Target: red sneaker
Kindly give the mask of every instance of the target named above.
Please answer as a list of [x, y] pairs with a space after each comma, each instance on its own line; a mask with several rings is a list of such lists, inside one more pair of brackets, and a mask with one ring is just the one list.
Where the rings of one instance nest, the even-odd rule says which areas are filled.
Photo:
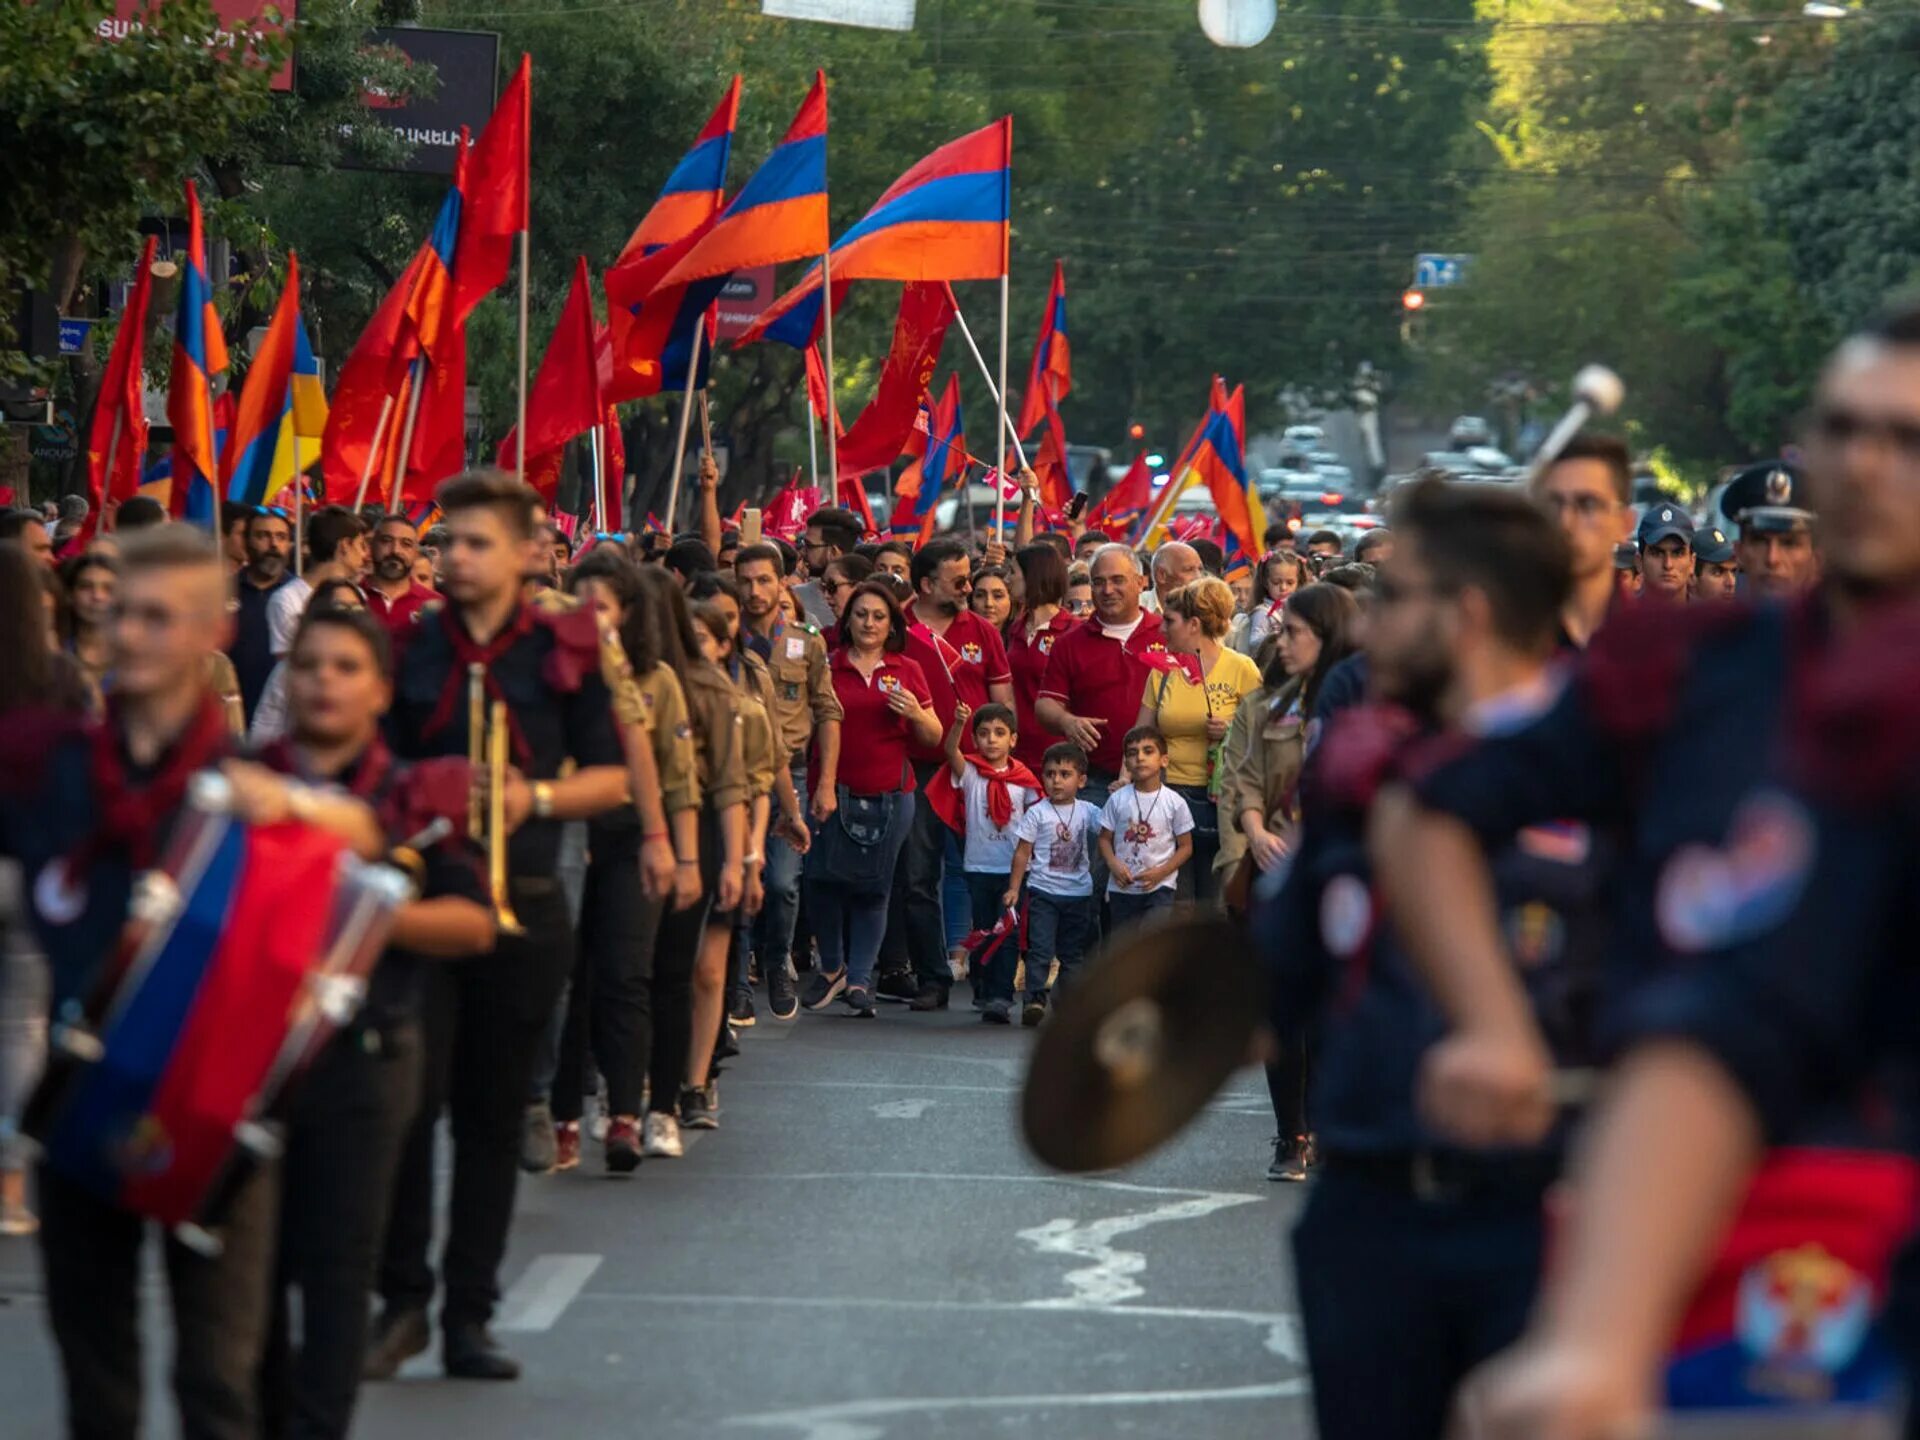
[[556, 1156], [554, 1168], [557, 1172], [578, 1168], [580, 1157], [580, 1127], [578, 1121], [557, 1123], [556, 1128]]
[[610, 1173], [623, 1174], [630, 1173], [641, 1164], [642, 1154], [638, 1121], [633, 1117], [613, 1117], [609, 1123], [604, 1143], [606, 1168]]

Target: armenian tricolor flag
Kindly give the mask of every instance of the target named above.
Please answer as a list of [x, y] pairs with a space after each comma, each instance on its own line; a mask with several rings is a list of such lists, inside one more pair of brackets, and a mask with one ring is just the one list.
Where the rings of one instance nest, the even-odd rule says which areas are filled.
[[736, 73], [726, 93], [688, 151], [674, 168], [654, 203], [619, 253], [619, 262], [638, 255], [649, 255], [696, 232], [723, 209], [725, 180], [739, 109], [741, 78]]
[[[916, 163], [888, 188], [860, 221], [835, 242], [830, 253], [836, 311], [843, 294], [842, 280], [871, 279], [923, 281], [998, 279], [1006, 273], [1010, 214], [1012, 117], [952, 141]], [[820, 331], [822, 267], [814, 266], [800, 283], [769, 307], [739, 343], [770, 337], [797, 348], [812, 342]]]
[[1072, 390], [1071, 351], [1068, 332], [1063, 262], [1056, 260], [1047, 303], [1032, 358], [1029, 375], [1017, 423], [1017, 431], [1024, 439]]
[[1244, 556], [1259, 554], [1266, 523], [1258, 493], [1250, 483], [1230, 410], [1221, 410], [1210, 417], [1191, 462], [1189, 471], [1201, 482], [1207, 485], [1227, 533]]
[[896, 502], [889, 525], [897, 537], [913, 536], [916, 545], [925, 543], [933, 533], [939, 496], [944, 488], [965, 474], [968, 462], [957, 373], [951, 374], [939, 401], [922, 401], [922, 422], [925, 428], [924, 446], [919, 457], [906, 468], [896, 485]]
[[745, 269], [821, 254], [829, 243], [827, 176], [827, 98], [824, 71], [817, 71], [814, 83], [780, 143], [696, 243], [659, 281], [659, 288], [668, 289]]
[[268, 502], [272, 469], [283, 418], [289, 414], [290, 387], [299, 318], [299, 268], [296, 254], [289, 253], [285, 284], [269, 326], [243, 381], [232, 442], [225, 448], [223, 474], [225, 495], [228, 501], [258, 506]]
[[268, 503], [295, 479], [296, 471], [305, 472], [319, 462], [329, 408], [319, 362], [312, 348], [303, 318], [296, 316], [293, 366], [289, 377], [288, 402], [281, 416], [267, 488]]
[[214, 412], [213, 381], [228, 368], [228, 354], [213, 301], [213, 290], [206, 256], [203, 217], [194, 182], [185, 185], [189, 233], [187, 252], [182, 265], [167, 413], [173, 431], [171, 511], [175, 517], [191, 517], [212, 526], [215, 513], [214, 496], [220, 469]]

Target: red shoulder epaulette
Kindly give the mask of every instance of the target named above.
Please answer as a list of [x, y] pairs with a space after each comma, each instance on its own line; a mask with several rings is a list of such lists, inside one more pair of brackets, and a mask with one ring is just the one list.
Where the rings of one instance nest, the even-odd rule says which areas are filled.
[[18, 796], [30, 793], [47, 779], [47, 759], [58, 744], [85, 734], [91, 726], [86, 717], [69, 711], [38, 707], [12, 712], [0, 728], [0, 793]]
[[1397, 706], [1366, 704], [1340, 712], [1329, 724], [1307, 768], [1304, 804], [1309, 811], [1336, 808], [1358, 811], [1367, 810], [1380, 787], [1396, 774], [1403, 751], [1420, 732], [1419, 723], [1411, 713]]
[[1862, 616], [1845, 636], [1817, 646], [1808, 616], [1796, 616], [1796, 663], [1790, 672], [1789, 751], [1796, 780], [1814, 793], [1851, 805], [1871, 805], [1920, 786], [1920, 605], [1906, 604]]
[[1662, 605], [1650, 603], [1628, 603], [1616, 607], [1581, 659], [1577, 677], [1588, 714], [1602, 732], [1618, 740], [1641, 740], [1658, 734], [1671, 723], [1683, 681], [1692, 666], [1694, 654], [1708, 638], [1752, 619], [1751, 607], [1736, 604]]
[[588, 677], [600, 673], [598, 621], [595, 612], [585, 607], [563, 610], [544, 610], [536, 607], [533, 611], [535, 622], [550, 631], [554, 644], [544, 663], [543, 678], [548, 685], [563, 693], [572, 693], [578, 690]]

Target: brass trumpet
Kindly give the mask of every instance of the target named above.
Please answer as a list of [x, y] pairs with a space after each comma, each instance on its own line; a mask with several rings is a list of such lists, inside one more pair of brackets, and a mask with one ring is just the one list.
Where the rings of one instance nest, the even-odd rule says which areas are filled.
[[470, 838], [485, 845], [487, 854], [488, 886], [499, 932], [515, 935], [525, 933], [513, 911], [508, 891], [507, 858], [508, 835], [505, 820], [505, 789], [509, 759], [510, 735], [506, 702], [496, 700], [489, 705], [486, 695], [484, 664], [469, 665], [469, 759], [472, 777], [468, 817]]

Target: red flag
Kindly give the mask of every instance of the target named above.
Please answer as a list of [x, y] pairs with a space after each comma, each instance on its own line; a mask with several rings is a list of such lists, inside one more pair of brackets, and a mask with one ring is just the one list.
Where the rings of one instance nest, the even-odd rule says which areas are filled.
[[[420, 398], [411, 441], [396, 501], [408, 509], [432, 501], [439, 483], [466, 468], [465, 400], [466, 396], [466, 350], [464, 321], [451, 325], [449, 338], [432, 364], [421, 365]], [[388, 505], [397, 503], [390, 491]]]
[[1056, 260], [1047, 302], [1035, 347], [1017, 424], [1018, 432], [1024, 439], [1072, 390], [1071, 353], [1068, 335], [1063, 262]]
[[82, 540], [89, 539], [100, 524], [104, 508], [136, 495], [148, 433], [143, 404], [144, 394], [143, 346], [157, 237], [147, 237], [132, 290], [121, 314], [90, 425], [88, 445], [88, 497], [91, 505]]
[[605, 511], [602, 524], [608, 532], [617, 533], [623, 529], [623, 496], [626, 462], [624, 439], [616, 407], [607, 405], [603, 428], [603, 476]]
[[1047, 406], [1048, 423], [1040, 448], [1033, 461], [1041, 505], [1057, 511], [1063, 511], [1072, 498], [1073, 489], [1067, 457], [1064, 429], [1057, 409]]
[[464, 320], [476, 304], [504, 280], [512, 262], [515, 238], [528, 228], [530, 185], [530, 58], [524, 53], [519, 67], [471, 151], [457, 249], [455, 253], [453, 303], [455, 319]]
[[[587, 259], [578, 257], [570, 290], [529, 393], [526, 452], [531, 456], [561, 449], [571, 438], [602, 423], [606, 408], [600, 392], [595, 324]], [[496, 464], [511, 469], [517, 457], [517, 434], [511, 430], [498, 449]]]
[[1138, 453], [1124, 477], [1095, 504], [1087, 519], [1088, 528], [1102, 528], [1107, 525], [1129, 525], [1151, 504], [1153, 496], [1151, 471], [1143, 451]]
[[891, 349], [882, 370], [874, 399], [839, 441], [837, 458], [841, 475], [858, 475], [890, 465], [903, 451], [931, 382], [943, 339], [955, 313], [950, 291], [943, 282], [904, 284]]
[[808, 345], [805, 350], [806, 377], [809, 403], [815, 415], [825, 424], [831, 415], [828, 386], [823, 362], [817, 345]]
[[1139, 650], [1128, 648], [1127, 653], [1155, 672], [1181, 674], [1197, 688], [1205, 685], [1205, 672], [1197, 655], [1167, 650], [1163, 643], [1157, 641]]
[[864, 485], [858, 477], [843, 474], [838, 483], [836, 496], [838, 504], [851, 510], [862, 518], [864, 537], [869, 539], [877, 537], [877, 530], [869, 499]]

